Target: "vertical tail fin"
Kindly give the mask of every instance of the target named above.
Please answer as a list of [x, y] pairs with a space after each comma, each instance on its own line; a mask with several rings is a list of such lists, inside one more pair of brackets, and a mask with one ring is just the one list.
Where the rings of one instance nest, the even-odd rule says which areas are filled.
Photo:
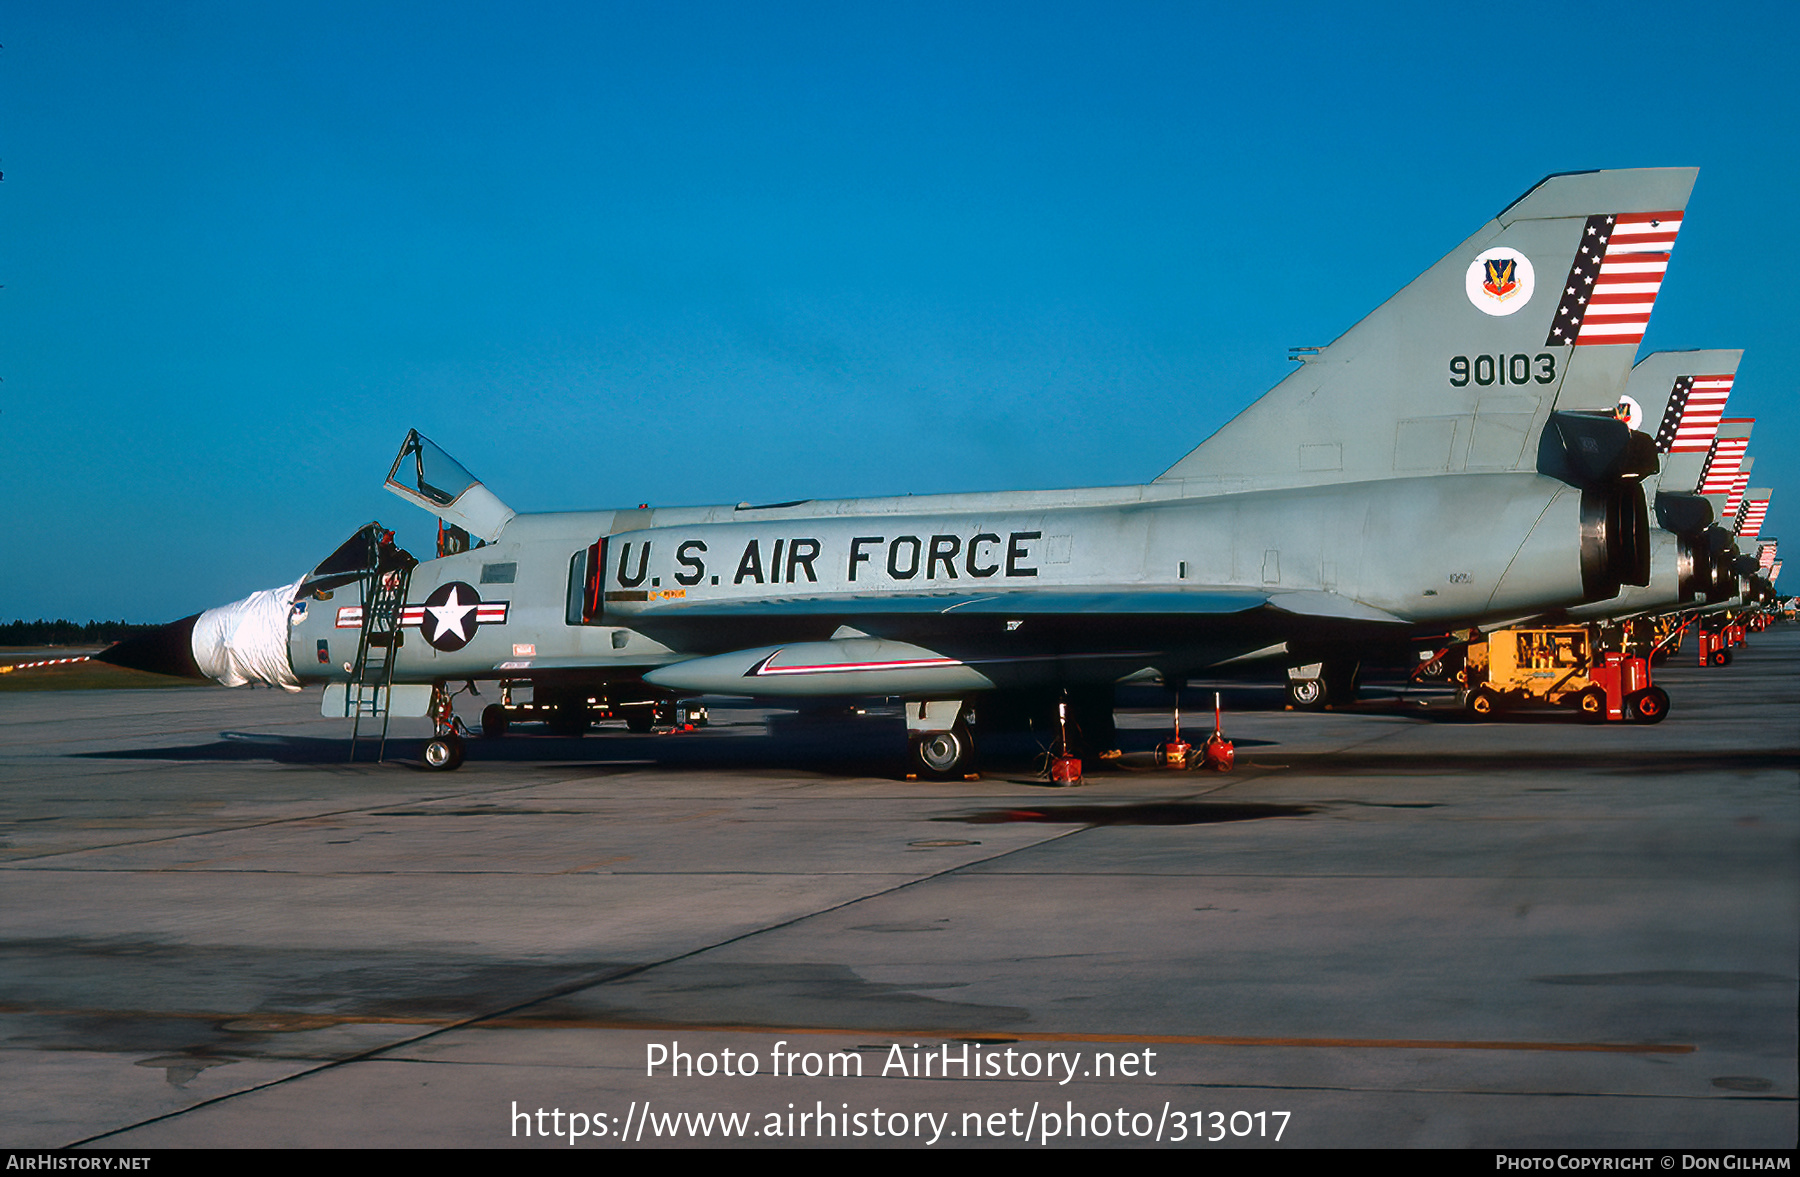
[[[1722, 419], [1715, 431], [1715, 436], [1708, 449], [1696, 486], [1697, 492], [1704, 495], [1729, 495], [1733, 485], [1742, 472], [1747, 480], [1747, 471], [1743, 468], [1755, 419]], [[1670, 483], [1671, 489], [1677, 489]]]
[[1749, 489], [1751, 458], [1745, 457], [1739, 465], [1739, 471], [1731, 480], [1720, 515], [1722, 521], [1736, 533], [1737, 525], [1740, 521], [1740, 512]]
[[1765, 519], [1772, 494], [1771, 488], [1747, 488], [1737, 516], [1734, 530], [1741, 540], [1754, 541], [1759, 538], [1761, 528]]
[[1431, 474], [1534, 469], [1538, 436], [1552, 409], [1611, 411], [1620, 399], [1665, 271], [1697, 170], [1680, 168], [1589, 172], [1550, 176], [1258, 400], [1156, 480], [1194, 482], [1196, 490], [1296, 486]]
[[1633, 414], [1632, 427], [1653, 436], [1662, 467], [1654, 482], [1666, 494], [1693, 494], [1698, 486], [1704, 462], [1716, 436], [1743, 352], [1722, 349], [1656, 352], [1642, 359], [1630, 372], [1624, 403]]

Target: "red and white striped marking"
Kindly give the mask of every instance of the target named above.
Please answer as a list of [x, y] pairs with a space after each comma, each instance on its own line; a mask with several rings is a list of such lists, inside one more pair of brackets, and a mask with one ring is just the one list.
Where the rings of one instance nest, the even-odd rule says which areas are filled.
[[90, 661], [91, 655], [73, 657], [44, 660], [26, 663], [10, 664], [0, 667], [0, 673], [5, 673], [20, 670]]
[[1620, 214], [1612, 227], [1598, 274], [1582, 319], [1575, 345], [1641, 343], [1683, 218], [1680, 212]]
[[1758, 499], [1750, 499], [1744, 503], [1742, 519], [1738, 529], [1739, 536], [1744, 539], [1755, 540], [1759, 534], [1768, 510], [1769, 498], [1765, 497]]
[[1688, 452], [1707, 453], [1716, 435], [1734, 380], [1733, 375], [1707, 375], [1695, 377], [1691, 391], [1683, 409], [1669, 452], [1676, 453]]
[[1720, 438], [1715, 441], [1701, 478], [1699, 494], [1729, 494], [1739, 474], [1740, 465], [1749, 443], [1749, 438]]
[[[482, 602], [477, 606], [475, 619], [478, 624], [506, 624], [510, 602]], [[342, 606], [337, 611], [336, 628], [360, 628], [363, 622], [363, 606]], [[424, 623], [427, 606], [422, 605], [404, 606], [400, 614], [400, 626], [405, 627], [419, 627]]]
[[782, 651], [777, 651], [750, 672], [755, 676], [812, 675], [834, 673], [949, 667], [963, 665], [960, 661], [948, 658], [939, 658], [818, 664], [778, 667], [772, 664]]
[[1723, 518], [1736, 520], [1750, 478], [1750, 474], [1742, 474], [1734, 477], [1727, 492], [1726, 502], [1722, 514]]

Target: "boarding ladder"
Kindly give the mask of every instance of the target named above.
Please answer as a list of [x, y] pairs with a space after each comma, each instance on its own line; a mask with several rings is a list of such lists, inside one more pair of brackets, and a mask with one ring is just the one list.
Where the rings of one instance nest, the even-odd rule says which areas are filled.
[[385, 756], [394, 669], [403, 640], [401, 620], [413, 563], [408, 559], [388, 568], [374, 570], [364, 582], [364, 607], [357, 657], [346, 690], [346, 707], [354, 719], [349, 760], [356, 760], [362, 718], [381, 718], [376, 761], [380, 762]]

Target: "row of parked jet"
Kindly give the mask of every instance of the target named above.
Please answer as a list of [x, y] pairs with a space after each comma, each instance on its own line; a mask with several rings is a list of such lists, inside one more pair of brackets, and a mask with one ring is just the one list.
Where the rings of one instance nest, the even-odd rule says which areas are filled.
[[[453, 769], [463, 756], [453, 696], [484, 681], [572, 731], [611, 713], [641, 729], [693, 696], [904, 701], [911, 770], [948, 778], [974, 770], [975, 732], [1064, 712], [1091, 751], [1113, 744], [1113, 691], [1123, 682], [1173, 683], [1253, 666], [1285, 669], [1291, 699], [1303, 705], [1348, 697], [1360, 663], [1411, 659], [1523, 623], [1602, 621], [1746, 605], [1768, 596], [1774, 567], [1753, 548], [1769, 492], [1748, 487], [1750, 421], [1724, 416], [1740, 351], [1639, 352], [1697, 171], [1675, 167], [1548, 176], [1328, 346], [1298, 351], [1295, 370], [1166, 471], [1143, 484], [1072, 489], [519, 514], [426, 437], [408, 434], [385, 486], [440, 520], [436, 557], [419, 562], [372, 523], [294, 583], [184, 619], [100, 655], [110, 662], [226, 683], [326, 684], [324, 709], [363, 724], [403, 715], [432, 717], [426, 765]], [[488, 730], [504, 729], [509, 709], [489, 706]]]

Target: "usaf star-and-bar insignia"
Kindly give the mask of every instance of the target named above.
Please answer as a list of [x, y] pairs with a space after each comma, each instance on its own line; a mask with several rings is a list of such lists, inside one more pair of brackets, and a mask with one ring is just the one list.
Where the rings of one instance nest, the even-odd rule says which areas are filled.
[[510, 602], [483, 602], [476, 589], [464, 582], [450, 582], [440, 586], [430, 594], [422, 605], [408, 605], [401, 612], [401, 627], [418, 626], [427, 642], [439, 651], [453, 652], [462, 648], [472, 639], [481, 625], [506, 624]]

